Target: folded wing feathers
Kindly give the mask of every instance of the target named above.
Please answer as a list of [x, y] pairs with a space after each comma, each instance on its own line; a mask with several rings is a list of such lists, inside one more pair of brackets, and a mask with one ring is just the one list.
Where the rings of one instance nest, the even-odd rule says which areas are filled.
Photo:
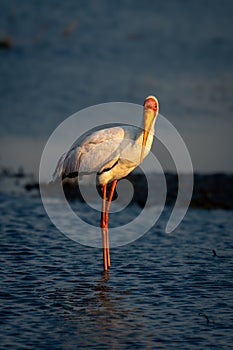
[[63, 166], [64, 161], [66, 156], [66, 153], [64, 153], [59, 159], [56, 167], [54, 172], [52, 176], [52, 180], [54, 181], [58, 178], [62, 176]]
[[118, 150], [120, 144], [124, 137], [124, 129], [121, 127], [115, 127], [107, 129], [101, 130], [96, 132], [91, 135], [78, 146], [77, 140], [73, 145], [68, 152], [63, 154], [60, 158], [57, 165], [53, 175], [53, 181], [57, 178], [63, 176], [67, 176], [71, 173], [78, 172], [82, 173], [86, 173], [95, 171], [99, 171], [105, 167], [104, 164], [114, 164], [117, 160], [120, 154]]

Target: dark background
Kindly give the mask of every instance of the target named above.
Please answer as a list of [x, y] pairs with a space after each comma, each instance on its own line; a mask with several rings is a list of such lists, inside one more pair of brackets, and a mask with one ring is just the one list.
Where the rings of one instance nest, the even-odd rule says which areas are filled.
[[[181, 350], [212, 349], [229, 350], [233, 348], [232, 325], [233, 218], [232, 209], [232, 175], [194, 175], [195, 183], [191, 206], [181, 224], [169, 235], [165, 231], [177, 193], [175, 175], [167, 174], [168, 193], [166, 205], [159, 220], [144, 236], [132, 243], [111, 250], [111, 269], [109, 274], [102, 274], [102, 250], [81, 245], [62, 234], [49, 218], [38, 194], [38, 182], [30, 178], [32, 191], [26, 192], [23, 185], [30, 177], [20, 174], [11, 176], [21, 164], [26, 171], [33, 171], [36, 177], [43, 146], [54, 129], [66, 118], [80, 109], [104, 102], [118, 101], [142, 104], [145, 97], [150, 94], [156, 95], [160, 102], [161, 112], [178, 130], [188, 146], [196, 172], [232, 172], [232, 103], [233, 4], [232, 0], [179, 0], [161, 1], [135, 0], [101, 1], [74, 0], [68, 1], [0, 0], [0, 209], [1, 213], [0, 276], [0, 309], [1, 349], [71, 350], [76, 349], [158, 349]], [[73, 226], [59, 209], [61, 201], [49, 195], [48, 202], [74, 236], [85, 238], [90, 237], [91, 231], [84, 221]], [[139, 215], [140, 206], [134, 205], [120, 215], [110, 214], [111, 225], [119, 225], [119, 232], [129, 241], [134, 231], [121, 226], [123, 221]], [[157, 209], [152, 205], [143, 214], [137, 228], [143, 233]], [[99, 226], [100, 213], [93, 213], [76, 201], [73, 205], [78, 216], [81, 210]], [[161, 181], [157, 181], [151, 186], [153, 199], [157, 200]], [[144, 193], [136, 190], [138, 204], [142, 205], [139, 195]], [[135, 177], [134, 182], [140, 187], [143, 183]], [[11, 167], [12, 172], [4, 172], [4, 167]], [[95, 195], [95, 200], [101, 205], [101, 200]], [[101, 120], [96, 118], [96, 124], [101, 124]], [[166, 158], [162, 164], [166, 170]], [[97, 226], [93, 226], [96, 235]]]
[[[160, 112], [177, 128], [187, 145], [191, 155], [195, 171], [204, 172], [232, 172], [233, 168], [231, 152], [232, 146], [232, 121], [233, 41], [232, 2], [215, 0], [141, 1], [126, 0], [122, 1], [40, 1], [30, 0], [16, 1], [2, 0], [0, 15], [0, 120], [1, 126], [0, 163], [2, 167], [9, 166], [14, 169], [21, 165], [37, 174], [42, 149], [51, 132], [68, 116], [83, 108], [96, 104], [113, 101], [118, 101], [142, 104], [148, 94], [155, 94], [160, 102]], [[101, 124], [101, 120], [96, 120], [97, 124]]]

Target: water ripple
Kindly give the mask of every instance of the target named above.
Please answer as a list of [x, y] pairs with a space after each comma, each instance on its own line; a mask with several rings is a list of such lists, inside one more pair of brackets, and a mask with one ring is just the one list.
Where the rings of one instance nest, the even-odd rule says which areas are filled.
[[[157, 226], [139, 240], [129, 245], [116, 249], [112, 249], [112, 267], [109, 274], [101, 274], [102, 266], [102, 252], [97, 249], [84, 247], [68, 239], [54, 228], [45, 215], [39, 199], [25, 196], [22, 205], [22, 196], [6, 196], [4, 204], [5, 212], [2, 220], [1, 241], [1, 259], [0, 272], [1, 284], [0, 299], [2, 307], [0, 321], [3, 346], [16, 349], [45, 348], [61, 349], [84, 348], [106, 349], [115, 348], [129, 348], [187, 349], [206, 348], [211, 345], [223, 349], [229, 349], [233, 344], [232, 330], [233, 312], [232, 291], [233, 284], [232, 231], [232, 218], [230, 212], [220, 211], [209, 212], [191, 209], [180, 227], [171, 235], [164, 234], [162, 228], [166, 220], [166, 213], [161, 218]], [[213, 256], [213, 248], [217, 254]]]

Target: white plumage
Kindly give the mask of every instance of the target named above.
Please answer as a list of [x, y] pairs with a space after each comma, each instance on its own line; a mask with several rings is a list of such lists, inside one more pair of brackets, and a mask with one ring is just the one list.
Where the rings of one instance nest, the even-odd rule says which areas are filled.
[[[99, 130], [88, 136], [83, 141], [74, 143], [68, 152], [63, 154], [59, 160], [53, 176], [54, 181], [58, 177], [68, 177], [73, 174], [87, 175], [96, 172], [98, 184], [108, 183], [114, 180], [118, 180], [126, 176], [136, 168], [140, 162], [140, 157], [142, 150], [142, 146], [144, 127], [140, 128], [135, 126], [127, 125], [118, 126]], [[148, 136], [143, 157], [143, 159], [146, 157], [150, 150], [153, 140], [153, 124], [152, 129]]]
[[[74, 177], [78, 175], [86, 175], [96, 173], [97, 184], [102, 185], [103, 189], [103, 206], [101, 224], [101, 228], [106, 231], [108, 226], [108, 212], [117, 180], [125, 177], [137, 167], [148, 154], [152, 145], [153, 139], [155, 121], [158, 114], [158, 100], [153, 96], [148, 96], [144, 103], [144, 109], [142, 126], [141, 128], [129, 125], [123, 125], [106, 128], [91, 132], [75, 142], [67, 153], [63, 154], [59, 160], [55, 171], [52, 178], [60, 177], [63, 179], [67, 177]], [[110, 265], [108, 238], [103, 238], [104, 258], [104, 269], [107, 270]], [[106, 184], [112, 183], [111, 195], [108, 199], [108, 203], [106, 206]]]

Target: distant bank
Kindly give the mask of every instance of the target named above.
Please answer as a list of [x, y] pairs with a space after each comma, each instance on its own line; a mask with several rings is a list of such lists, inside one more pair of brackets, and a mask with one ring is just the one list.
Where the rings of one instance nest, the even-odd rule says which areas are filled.
[[[190, 205], [192, 207], [210, 209], [220, 209], [233, 210], [233, 174], [224, 174], [219, 173], [213, 174], [196, 174], [194, 176], [194, 185], [192, 197]], [[148, 188], [149, 183], [149, 189], [152, 193], [149, 205], [161, 204], [165, 196], [166, 205], [171, 206], [175, 203], [178, 191], [178, 178], [177, 174], [169, 173], [165, 173], [165, 176], [167, 188], [165, 193], [162, 184], [164, 181], [164, 175], [158, 174], [150, 174], [146, 176], [142, 174], [132, 173], [125, 179], [130, 181], [134, 188], [131, 204], [136, 203], [141, 206], [144, 206], [147, 200]], [[74, 179], [72, 179], [65, 182], [63, 187], [66, 197], [71, 200], [79, 199], [80, 201], [84, 201], [82, 194], [74, 183]], [[127, 191], [128, 181], [123, 181], [118, 184], [120, 193], [119, 198]], [[48, 194], [55, 195], [57, 185], [53, 184], [43, 186]], [[26, 190], [28, 190], [39, 187], [37, 183], [31, 184], [29, 183], [25, 185]], [[190, 181], [189, 175], [182, 175], [182, 182], [186, 183]], [[88, 192], [89, 198], [91, 198], [93, 189], [92, 190], [87, 186], [85, 190]], [[96, 199], [96, 189], [94, 189], [93, 199]], [[185, 202], [185, 191], [183, 188], [183, 196]]]
[[[137, 204], [142, 207], [147, 203], [147, 205], [160, 205], [164, 199], [167, 206], [171, 206], [175, 203], [178, 191], [178, 178], [177, 174], [171, 173], [165, 173], [166, 188], [162, 185], [164, 182], [164, 175], [160, 174], [150, 174], [145, 176], [144, 174], [132, 173], [126, 179], [127, 181], [120, 181], [117, 189], [119, 196], [119, 200], [121, 201], [122, 194], [129, 193], [129, 180], [134, 189], [130, 204]], [[210, 174], [202, 174], [194, 173], [194, 185], [190, 207], [210, 209], [218, 209], [233, 210], [233, 174], [218, 173]], [[28, 192], [37, 192], [39, 196], [39, 183], [35, 180], [31, 174], [27, 174], [21, 169], [15, 173], [8, 170], [4, 169], [0, 172], [0, 192], [7, 192], [7, 189], [12, 192], [13, 185], [15, 190], [24, 190]], [[69, 200], [77, 200], [84, 201], [83, 197], [78, 187], [74, 182], [74, 178], [64, 182], [64, 193]], [[56, 196], [56, 184], [43, 184], [42, 188], [48, 196]], [[86, 186], [85, 190], [88, 194], [88, 198], [92, 198], [96, 201], [96, 189]], [[182, 177], [182, 183], [188, 183], [190, 179], [189, 175], [184, 174]], [[152, 194], [149, 199], [149, 204], [147, 200], [148, 186]], [[182, 192], [185, 200], [185, 191]]]

